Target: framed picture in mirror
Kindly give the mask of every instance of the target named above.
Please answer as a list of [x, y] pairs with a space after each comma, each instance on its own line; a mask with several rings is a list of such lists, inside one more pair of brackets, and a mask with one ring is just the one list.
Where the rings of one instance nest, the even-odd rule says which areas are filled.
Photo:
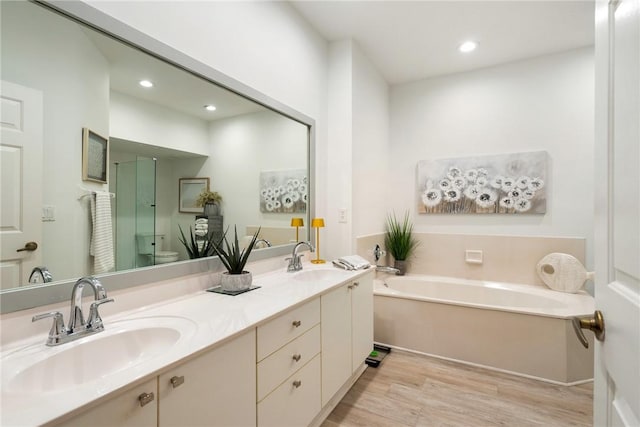
[[83, 180], [107, 184], [108, 180], [108, 165], [109, 143], [108, 138], [103, 137], [87, 128], [83, 128], [82, 135], [82, 166]]
[[184, 213], [203, 213], [203, 207], [197, 205], [197, 200], [200, 194], [204, 190], [209, 190], [209, 177], [205, 177], [201, 178], [179, 178], [179, 212]]

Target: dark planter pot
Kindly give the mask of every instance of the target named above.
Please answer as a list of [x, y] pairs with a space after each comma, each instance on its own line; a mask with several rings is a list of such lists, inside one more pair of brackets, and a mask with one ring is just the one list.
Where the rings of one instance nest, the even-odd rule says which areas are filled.
[[206, 203], [204, 207], [204, 215], [208, 216], [219, 216], [219, 205], [216, 203]]
[[403, 275], [406, 273], [407, 265], [407, 261], [405, 260], [395, 260], [394, 263], [394, 267], [400, 271], [395, 275]]

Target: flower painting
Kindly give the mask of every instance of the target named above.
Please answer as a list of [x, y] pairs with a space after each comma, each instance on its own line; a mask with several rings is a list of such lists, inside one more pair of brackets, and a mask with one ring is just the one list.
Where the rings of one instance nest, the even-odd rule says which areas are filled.
[[547, 153], [543, 151], [496, 155], [426, 160], [418, 162], [417, 170], [418, 186], [418, 213], [497, 213], [520, 214], [540, 214], [546, 212], [546, 183]]
[[263, 213], [305, 213], [306, 211], [308, 196], [308, 181], [305, 168], [298, 170], [272, 171], [265, 171], [260, 173], [260, 211]]

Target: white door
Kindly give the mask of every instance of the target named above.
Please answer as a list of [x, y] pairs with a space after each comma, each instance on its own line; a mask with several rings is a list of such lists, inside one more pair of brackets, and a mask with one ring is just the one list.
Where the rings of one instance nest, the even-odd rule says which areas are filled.
[[1, 131], [0, 142], [0, 289], [16, 287], [27, 282], [31, 269], [41, 264], [41, 249], [18, 251], [30, 242], [41, 245], [42, 223], [41, 219], [42, 199], [41, 189], [42, 185], [42, 92], [8, 82], [2, 80], [0, 88], [0, 127]]
[[605, 328], [604, 342], [596, 342], [595, 355], [594, 426], [640, 426], [640, 0], [626, 0], [614, 1], [598, 0], [596, 7], [596, 208], [595, 246], [596, 254], [596, 284], [595, 288], [596, 308], [603, 313]]

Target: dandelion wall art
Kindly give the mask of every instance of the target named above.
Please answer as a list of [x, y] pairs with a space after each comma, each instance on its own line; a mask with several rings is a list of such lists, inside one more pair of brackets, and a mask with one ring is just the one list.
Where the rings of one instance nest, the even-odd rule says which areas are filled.
[[546, 193], [547, 153], [543, 151], [496, 155], [426, 160], [420, 161], [417, 166], [418, 213], [493, 213], [516, 214], [542, 214], [546, 212]]
[[308, 196], [308, 181], [305, 168], [298, 170], [272, 171], [266, 171], [260, 172], [260, 211], [263, 213], [305, 213], [306, 211]]

